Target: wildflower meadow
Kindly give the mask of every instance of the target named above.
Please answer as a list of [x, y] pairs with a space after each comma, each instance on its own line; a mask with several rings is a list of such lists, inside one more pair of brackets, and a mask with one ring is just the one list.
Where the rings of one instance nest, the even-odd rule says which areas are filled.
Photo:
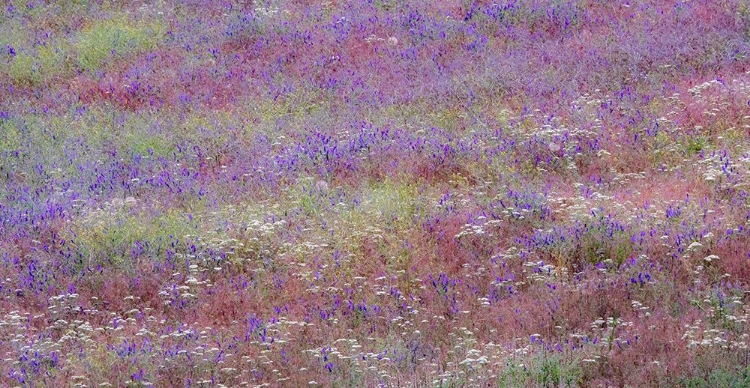
[[7, 0], [0, 10], [0, 386], [22, 387], [748, 387], [750, 380], [750, 7], [748, 0], [368, 0], [358, 1], [264, 0], [69, 0], [65, 1]]

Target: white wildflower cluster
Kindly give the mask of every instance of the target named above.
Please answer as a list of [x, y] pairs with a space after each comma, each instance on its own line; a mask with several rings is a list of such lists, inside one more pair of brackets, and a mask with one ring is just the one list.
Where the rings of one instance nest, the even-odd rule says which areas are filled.
[[505, 349], [491, 342], [486, 344], [479, 344], [476, 338], [476, 334], [465, 326], [455, 328], [449, 335], [453, 340], [454, 345], [447, 350], [447, 355], [450, 360], [446, 362], [446, 366], [440, 374], [437, 364], [431, 364], [435, 369], [436, 378], [432, 383], [438, 385], [445, 384], [451, 381], [462, 380], [472, 382], [484, 379], [489, 378], [492, 372], [493, 363], [496, 366], [501, 364], [504, 358]]
[[625, 347], [628, 340], [622, 336], [629, 334], [627, 329], [635, 324], [630, 321], [623, 321], [622, 319], [615, 317], [610, 317], [604, 318], [600, 317], [593, 321], [590, 326], [594, 336], [600, 338], [598, 344], [602, 350], [611, 351], [616, 344], [619, 347]]
[[364, 39], [366, 43], [383, 42], [387, 42], [387, 44], [391, 46], [395, 46], [399, 43], [398, 39], [394, 36], [389, 37], [387, 38], [379, 37], [374, 34], [372, 34], [368, 36], [368, 37]]
[[138, 202], [136, 198], [132, 196], [128, 196], [124, 198], [118, 198], [120, 197], [113, 198], [111, 202], [105, 204], [105, 206], [112, 210], [116, 210], [126, 206], [131, 207], [135, 206]]
[[[585, 156], [576, 150], [579, 146], [583, 146], [589, 141], [597, 138], [602, 129], [602, 123], [597, 111], [603, 100], [594, 98], [587, 93], [572, 102], [571, 107], [573, 114], [572, 122], [568, 125], [564, 124], [561, 118], [556, 116], [540, 115], [537, 110], [515, 119], [522, 123], [512, 129], [514, 135], [523, 141], [538, 143], [556, 156], [561, 150], [564, 154], [563, 165], [566, 170], [577, 170], [575, 159]], [[539, 171], [546, 171], [543, 167]]]
[[70, 341], [73, 343], [84, 343], [91, 346], [95, 342], [91, 335], [96, 331], [89, 322], [77, 318], [96, 314], [98, 311], [94, 309], [83, 309], [78, 303], [79, 294], [63, 294], [49, 298], [49, 303], [48, 312], [44, 317], [48, 322], [52, 322], [51, 326], [62, 334], [57, 343], [61, 345], [65, 342]]
[[522, 220], [526, 218], [532, 210], [526, 209], [519, 209], [512, 207], [508, 207], [500, 212], [504, 215], [505, 219], [509, 219]]
[[[157, 342], [156, 333], [147, 329], [148, 325], [157, 324], [156, 319], [150, 316], [151, 308], [131, 309], [123, 313], [109, 312], [100, 310], [102, 305], [106, 306], [107, 302], [96, 296], [91, 297], [91, 301], [82, 301], [77, 293], [65, 293], [48, 298], [49, 305], [46, 312], [32, 316], [29, 312], [11, 311], [0, 318], [0, 337], [5, 342], [11, 344], [12, 351], [5, 352], [2, 362], [20, 369], [43, 363], [61, 363], [79, 356], [78, 349], [98, 349], [103, 338], [113, 339], [126, 337], [133, 334]], [[41, 323], [51, 335], [41, 335], [31, 339], [24, 334]], [[84, 386], [89, 381], [87, 376], [72, 376], [73, 386]], [[134, 306], [140, 303], [139, 298], [132, 295], [124, 297], [125, 308], [130, 304]], [[111, 386], [106, 382], [102, 382], [100, 386]], [[102, 321], [99, 325], [91, 322]], [[163, 325], [165, 321], [160, 321], [158, 325]]]
[[271, 17], [279, 13], [279, 11], [280, 11], [278, 7], [258, 7], [254, 9], [254, 13], [256, 16], [265, 17]]
[[[13, 310], [0, 316], [0, 338], [4, 343], [9, 344], [10, 349], [3, 354], [0, 360], [3, 364], [17, 368], [27, 366], [22, 364], [22, 358], [27, 358], [27, 362], [41, 362], [45, 359], [49, 359], [50, 355], [54, 352], [60, 352], [63, 341], [55, 341], [49, 338], [45, 338], [27, 337], [30, 321], [44, 318], [44, 316], [33, 316], [28, 312], [24, 312], [17, 310]], [[23, 357], [26, 355], [35, 355], [30, 357]], [[61, 321], [58, 325], [63, 325]]]
[[719, 88], [723, 86], [718, 80], [714, 79], [715, 80], [710, 80], [700, 84], [694, 86], [688, 89], [688, 92], [694, 97], [698, 97], [702, 95], [703, 91], [707, 90], [715, 86], [715, 87]]
[[[568, 217], [564, 218], [570, 221], [597, 220], [603, 213], [603, 209], [610, 213], [620, 214], [625, 216], [634, 214], [637, 210], [637, 206], [629, 201], [615, 201], [614, 197], [610, 195], [604, 194], [597, 190], [594, 190], [588, 195], [567, 196], [560, 193], [551, 192], [548, 201], [551, 206], [553, 214], [557, 214]], [[582, 183], [576, 183], [572, 186], [579, 192], [587, 189]]]
[[166, 287], [159, 292], [159, 296], [163, 298], [163, 305], [173, 305], [182, 301], [196, 301], [202, 289], [211, 287], [213, 286], [209, 278], [199, 280], [199, 278], [204, 278], [203, 273], [210, 271], [206, 267], [201, 267], [197, 264], [189, 264], [188, 271], [186, 276], [179, 272], [175, 272], [171, 275], [173, 279], [181, 279], [182, 281], [178, 283], [167, 282]]
[[639, 318], [643, 317], [647, 317], [651, 316], [650, 309], [649, 307], [640, 302], [636, 300], [632, 300], [631, 305], [633, 309], [639, 317]]
[[[747, 101], [750, 97], [750, 72], [747, 72], [729, 81], [715, 79], [707, 81], [692, 87], [688, 90], [692, 97], [703, 109], [703, 114], [708, 118], [710, 122], [720, 122], [725, 119], [725, 112], [731, 112], [731, 101]], [[745, 115], [740, 118], [739, 125], [744, 129], [750, 129], [750, 116]], [[737, 128], [729, 127], [728, 132]], [[696, 129], [704, 129], [700, 127]]]
[[[681, 339], [687, 342], [687, 348], [706, 347], [712, 347], [717, 346], [725, 349], [729, 347], [729, 342], [727, 339], [727, 334], [725, 331], [716, 329], [705, 329], [702, 324], [702, 320], [697, 320], [691, 325], [685, 325], [686, 330]], [[743, 341], [742, 346], [746, 347]]]
[[278, 353], [301, 332], [303, 332], [315, 326], [315, 324], [302, 321], [292, 320], [282, 315], [278, 317], [275, 321], [266, 323], [263, 328], [265, 336], [256, 336], [249, 344], [262, 347], [258, 355], [252, 357], [247, 355], [241, 357], [245, 365], [244, 369], [254, 372], [262, 370], [269, 371], [275, 377], [277, 382], [283, 382], [288, 380], [292, 377], [286, 375], [277, 368], [275, 362], [269, 356], [273, 353]]
[[530, 261], [523, 264], [523, 272], [527, 274], [526, 277], [530, 282], [546, 283], [552, 280], [561, 278], [563, 279], [567, 278], [568, 269], [564, 267], [558, 267], [553, 264], [542, 261]]
[[[232, 263], [239, 266], [247, 265], [255, 270], [262, 271], [262, 265], [264, 260], [268, 261], [275, 255], [281, 255], [289, 249], [290, 244], [279, 244], [275, 242], [277, 236], [288, 222], [284, 219], [277, 219], [270, 214], [262, 217], [263, 211], [256, 206], [248, 206], [240, 208], [228, 206], [221, 211], [210, 213], [205, 222], [211, 225], [216, 225], [215, 229], [202, 233], [213, 237], [201, 241], [202, 247], [207, 248], [215, 254], [222, 254]], [[202, 257], [200, 262], [214, 270], [219, 259], [215, 257]], [[228, 238], [223, 231], [227, 228], [237, 229], [241, 235], [241, 240], [236, 238]], [[280, 208], [278, 204], [273, 204], [265, 208], [269, 211], [276, 211]]]
[[[612, 184], [616, 184], [624, 187], [630, 184], [634, 181], [639, 180], [644, 180], [647, 174], [643, 171], [639, 172], [631, 173], [617, 173], [612, 179]], [[599, 152], [602, 153], [603, 150]]]
[[727, 171], [740, 171], [745, 167], [737, 163], [733, 162], [727, 163], [723, 160], [721, 154], [715, 153], [697, 162], [699, 167], [702, 171], [702, 175], [705, 181], [717, 183], [723, 183], [726, 181]]
[[725, 296], [712, 291], [702, 299], [694, 300], [691, 303], [699, 307], [705, 311], [706, 320], [696, 319], [693, 324], [684, 326], [685, 331], [682, 337], [688, 348], [707, 348], [714, 347], [726, 350], [748, 350], [750, 334], [747, 332], [750, 313], [744, 304], [742, 295]]
[[477, 236], [481, 236], [486, 235], [490, 237], [493, 236], [492, 231], [500, 227], [502, 221], [494, 219], [492, 220], [487, 220], [487, 218], [483, 216], [478, 216], [473, 223], [468, 223], [464, 225], [459, 233], [455, 235], [455, 239], [459, 239], [463, 237], [472, 235]]
[[[336, 364], [346, 363], [348, 369], [350, 368], [359, 374], [375, 375], [380, 379], [386, 380], [392, 378], [393, 370], [393, 363], [398, 355], [387, 351], [381, 352], [365, 350], [368, 349], [373, 349], [377, 347], [377, 341], [372, 337], [368, 338], [369, 343], [362, 344], [357, 339], [351, 338], [341, 338], [334, 340], [332, 345], [303, 350], [302, 352], [308, 356], [316, 360], [322, 365], [328, 362], [332, 362]], [[306, 368], [301, 368], [300, 372], [306, 371]]]

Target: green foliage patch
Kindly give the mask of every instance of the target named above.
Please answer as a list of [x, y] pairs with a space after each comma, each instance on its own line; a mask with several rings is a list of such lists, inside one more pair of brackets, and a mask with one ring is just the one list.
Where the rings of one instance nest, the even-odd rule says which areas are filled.
[[165, 33], [166, 27], [157, 21], [134, 23], [123, 16], [97, 22], [79, 33], [73, 46], [77, 54], [77, 63], [83, 70], [94, 70], [100, 67], [110, 58], [120, 58], [133, 53], [154, 48]]

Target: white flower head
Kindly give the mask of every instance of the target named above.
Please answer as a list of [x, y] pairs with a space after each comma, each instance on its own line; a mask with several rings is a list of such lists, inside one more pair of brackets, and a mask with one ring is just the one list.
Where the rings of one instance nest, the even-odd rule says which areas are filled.
[[704, 261], [709, 262], [710, 264], [710, 262], [719, 260], [719, 256], [715, 255], [712, 254], [704, 258]]

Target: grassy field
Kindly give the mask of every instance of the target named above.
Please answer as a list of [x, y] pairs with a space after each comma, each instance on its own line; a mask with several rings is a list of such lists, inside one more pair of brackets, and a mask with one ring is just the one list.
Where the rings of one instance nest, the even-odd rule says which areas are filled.
[[23, 1], [11, 0], [0, 9], [0, 386], [47, 387], [369, 386], [418, 387], [747, 387], [750, 383], [750, 5], [747, 0], [677, 0], [329, 1], [289, 0]]

